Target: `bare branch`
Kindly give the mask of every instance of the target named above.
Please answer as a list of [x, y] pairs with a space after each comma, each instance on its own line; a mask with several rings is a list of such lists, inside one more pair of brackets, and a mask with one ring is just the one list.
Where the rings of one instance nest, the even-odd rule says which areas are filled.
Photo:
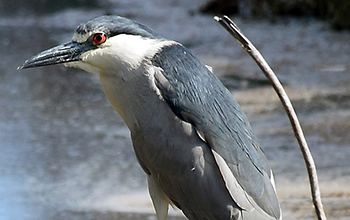
[[291, 102], [279, 80], [258, 50], [255, 47], [244, 35], [233, 21], [229, 17], [225, 16], [221, 18], [217, 17], [213, 18], [218, 21], [242, 46], [254, 60], [258, 65], [261, 69], [272, 85], [280, 99], [285, 110], [288, 116], [292, 126], [294, 133], [299, 145], [305, 161], [309, 177], [310, 184], [312, 197], [317, 217], [320, 220], [326, 220], [326, 216], [324, 212], [321, 197], [316, 168], [313, 158], [309, 149], [306, 141], [301, 127], [298, 119]]

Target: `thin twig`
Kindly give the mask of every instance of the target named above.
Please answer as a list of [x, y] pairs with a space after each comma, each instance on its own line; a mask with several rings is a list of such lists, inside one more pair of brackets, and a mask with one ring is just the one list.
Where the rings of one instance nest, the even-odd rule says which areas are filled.
[[291, 102], [279, 80], [258, 50], [255, 47], [244, 35], [233, 21], [229, 17], [225, 16], [223, 18], [215, 17], [215, 21], [216, 20], [236, 39], [254, 60], [258, 65], [261, 69], [272, 85], [279, 97], [285, 110], [286, 111], [294, 131], [295, 136], [298, 142], [305, 161], [309, 177], [310, 184], [312, 197], [315, 208], [316, 215], [319, 220], [326, 220], [326, 215], [325, 215], [322, 203], [316, 168], [313, 158], [309, 149], [306, 141], [301, 127], [298, 119]]

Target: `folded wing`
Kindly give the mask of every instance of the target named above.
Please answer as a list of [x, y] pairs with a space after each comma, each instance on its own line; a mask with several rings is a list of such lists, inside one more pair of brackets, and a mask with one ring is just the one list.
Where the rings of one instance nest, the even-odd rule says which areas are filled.
[[230, 93], [216, 76], [211, 72], [183, 46], [178, 44], [166, 47], [160, 52], [153, 57], [153, 64], [157, 67], [152, 70], [154, 76], [155, 84], [160, 94], [174, 112], [180, 119], [192, 124], [196, 129], [199, 135], [208, 145], [211, 148], [216, 161], [225, 182], [228, 190], [235, 201], [242, 209], [248, 212], [255, 209], [272, 219], [280, 219], [281, 215], [280, 208], [277, 200], [272, 173], [266, 158], [258, 144], [246, 117]]

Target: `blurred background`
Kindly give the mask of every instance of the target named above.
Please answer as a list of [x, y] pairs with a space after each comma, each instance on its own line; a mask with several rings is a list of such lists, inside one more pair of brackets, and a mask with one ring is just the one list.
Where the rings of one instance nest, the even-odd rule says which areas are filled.
[[[323, 0], [219, 0], [213, 1], [163, 0], [59, 0], [14, 0], [10, 1], [0, 0], [0, 209], [0, 220], [47, 220], [66, 219], [81, 220], [144, 219], [155, 220], [154, 212], [147, 191], [145, 175], [135, 159], [127, 128], [105, 98], [97, 76], [75, 69], [65, 68], [61, 65], [20, 71], [15, 70], [24, 60], [41, 51], [70, 40], [77, 25], [90, 19], [105, 14], [116, 14], [136, 20], [149, 26], [165, 37], [181, 42], [206, 64], [212, 66], [215, 72], [232, 92], [247, 115], [274, 170], [277, 188], [285, 219], [315, 219], [311, 202], [308, 179], [303, 159], [293, 135], [289, 122], [277, 97], [257, 66], [232, 37], [213, 19], [214, 15], [228, 14], [266, 58], [284, 85], [298, 113], [317, 166], [325, 210], [329, 219], [349, 219], [350, 213], [350, 58], [350, 2], [346, 0], [329, 1]], [[183, 219], [181, 212], [171, 209], [171, 219]]]

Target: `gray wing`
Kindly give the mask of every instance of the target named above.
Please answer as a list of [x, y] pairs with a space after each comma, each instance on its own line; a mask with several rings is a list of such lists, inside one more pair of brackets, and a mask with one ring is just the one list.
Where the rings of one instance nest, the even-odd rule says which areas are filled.
[[[156, 87], [158, 88], [162, 96], [174, 112], [180, 119], [192, 124], [207, 143], [212, 150], [219, 167], [220, 167], [220, 161], [226, 164], [241, 188], [248, 195], [250, 203], [257, 204], [265, 213], [278, 219], [280, 216], [280, 210], [274, 187], [271, 183], [271, 170], [263, 153], [258, 144], [247, 119], [237, 103], [230, 93], [216, 76], [212, 73], [184, 47], [178, 44], [166, 47], [153, 57], [152, 63], [158, 67], [154, 74]], [[223, 174], [227, 187], [230, 188], [230, 180]], [[225, 173], [224, 168], [220, 168], [221, 173]], [[233, 197], [236, 193], [230, 192]]]

